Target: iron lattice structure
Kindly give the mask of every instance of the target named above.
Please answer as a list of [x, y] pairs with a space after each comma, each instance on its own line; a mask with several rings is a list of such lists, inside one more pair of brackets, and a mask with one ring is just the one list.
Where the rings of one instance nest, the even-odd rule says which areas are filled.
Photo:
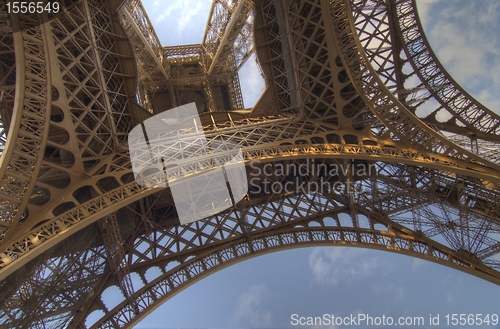
[[[0, 324], [7, 328], [114, 328], [131, 327], [159, 305], [189, 285], [222, 268], [262, 253], [309, 245], [354, 245], [406, 254], [442, 264], [500, 284], [499, 251], [500, 118], [465, 92], [440, 65], [423, 33], [414, 0], [214, 0], [202, 44], [163, 48], [139, 0], [60, 0], [64, 12], [53, 17], [7, 14], [4, 0], [0, 5], [0, 165]], [[247, 166], [247, 175], [263, 184], [286, 183], [297, 193], [274, 193], [252, 186], [246, 198], [230, 209], [200, 221], [180, 226], [170, 190], [144, 187], [134, 181], [126, 141], [129, 130], [155, 113], [195, 101], [208, 139], [230, 141], [241, 147], [245, 162], [274, 167], [299, 164], [310, 169], [297, 180], [289, 175], [265, 175], [261, 167]], [[244, 109], [237, 71], [254, 52], [268, 87], [253, 109]], [[365, 164], [375, 169], [365, 174], [350, 170], [333, 176], [313, 170], [316, 165], [353, 166]], [[324, 189], [303, 194], [299, 187], [303, 183], [350, 183], [358, 188]], [[206, 171], [207, 164], [193, 162], [172, 171], [176, 179]], [[101, 295], [111, 287], [122, 292], [122, 302], [107, 306]], [[172, 151], [164, 159], [176, 161]]]

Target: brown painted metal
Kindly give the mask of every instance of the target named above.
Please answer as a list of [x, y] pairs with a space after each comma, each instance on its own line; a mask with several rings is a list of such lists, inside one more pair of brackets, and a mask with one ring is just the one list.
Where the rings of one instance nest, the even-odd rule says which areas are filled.
[[[414, 3], [408, 0], [388, 1], [267, 0], [214, 1], [202, 44], [163, 48], [139, 0], [129, 0], [122, 5], [93, 0], [78, 0], [65, 7], [65, 12], [41, 26], [36, 17], [7, 15], [0, 7], [0, 146], [0, 234], [0, 321], [4, 326], [20, 328], [34, 327], [109, 328], [131, 327], [164, 302], [189, 285], [225, 267], [263, 253], [311, 245], [348, 245], [396, 252], [433, 261], [500, 284], [500, 264], [492, 258], [498, 254], [500, 163], [498, 157], [498, 117], [467, 94], [439, 64], [423, 34]], [[234, 207], [204, 220], [180, 226], [169, 189], [146, 188], [134, 181], [126, 141], [132, 127], [163, 110], [193, 101], [197, 104], [207, 139], [227, 140], [241, 147], [251, 185], [247, 197]], [[252, 53], [256, 54], [268, 87], [254, 109], [244, 109], [237, 72]], [[171, 172], [178, 179], [205, 171], [210, 164], [194, 160]], [[374, 169], [366, 174], [349, 170], [337, 174], [319, 173], [316, 166], [346, 167], [362, 164]], [[265, 174], [264, 167], [273, 171], [281, 166], [302, 166], [307, 171], [296, 180], [289, 175]], [[101, 294], [112, 287], [123, 293], [123, 301], [114, 307], [106, 306]], [[432, 98], [440, 105], [427, 117], [417, 118], [418, 108]], [[293, 191], [268, 192], [263, 187], [272, 183], [289, 186]], [[444, 110], [454, 119], [439, 123], [434, 114]], [[304, 194], [303, 184], [325, 187]], [[90, 314], [104, 315], [94, 323], [86, 322]], [[164, 154], [165, 161], [175, 163], [175, 155]], [[332, 188], [336, 183], [351, 187], [340, 191]], [[406, 84], [411, 76], [419, 79], [415, 85]], [[173, 141], [167, 131], [164, 141]], [[455, 134], [446, 138], [442, 130]], [[405, 64], [413, 71], [403, 73]]]

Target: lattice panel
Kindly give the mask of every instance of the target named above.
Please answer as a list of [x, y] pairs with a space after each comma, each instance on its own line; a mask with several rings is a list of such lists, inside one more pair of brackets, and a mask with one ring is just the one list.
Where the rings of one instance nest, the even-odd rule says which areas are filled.
[[[42, 36], [42, 30], [38, 24], [38, 18], [21, 15], [15, 15], [10, 18], [22, 27], [22, 31], [13, 36], [14, 44], [23, 45], [16, 48], [19, 52], [16, 56], [23, 59], [20, 69], [19, 79], [15, 83], [18, 100], [14, 104], [12, 112], [7, 109], [1, 114], [6, 116], [13, 115], [9, 127], [15, 128], [5, 142], [0, 163], [0, 197], [3, 201], [0, 210], [0, 243], [8, 235], [12, 236], [13, 230], [19, 222], [27, 218], [26, 206], [34, 186], [34, 180], [37, 176], [41, 165], [41, 157], [39, 153], [43, 153], [46, 136], [46, 122], [50, 113], [50, 106], [46, 100], [51, 97], [51, 92], [47, 82], [47, 63], [45, 50], [46, 46]], [[2, 41], [7, 42], [12, 36], [12, 31], [4, 26]], [[14, 95], [9, 91], [6, 95], [7, 104], [9, 103], [8, 99]]]
[[[407, 77], [401, 74], [401, 65], [413, 64], [412, 75], [426, 82], [425, 70], [400, 55], [417, 49], [424, 54], [427, 45], [417, 36], [418, 19], [410, 1], [396, 2], [400, 11], [389, 16], [386, 1], [335, 1], [313, 0], [271, 1], [215, 1], [203, 45], [162, 48], [139, 1], [131, 0], [114, 16], [97, 0], [80, 0], [42, 29], [27, 29], [21, 39], [12, 38], [7, 26], [0, 27], [1, 69], [11, 77], [0, 81], [3, 90], [16, 83], [15, 92], [25, 93], [22, 109], [27, 112], [18, 135], [22, 137], [13, 152], [10, 140], [2, 155], [2, 170], [7, 170], [0, 190], [4, 214], [11, 215], [13, 209], [22, 209], [21, 196], [31, 195], [30, 214], [19, 231], [0, 246], [0, 294], [7, 302], [0, 309], [0, 318], [13, 326], [58, 327], [86, 328], [90, 313], [101, 310], [104, 314], [93, 327], [130, 327], [151, 310], [198, 278], [251, 255], [303, 245], [353, 245], [399, 252], [427, 259], [500, 283], [499, 262], [494, 259], [500, 250], [499, 168], [496, 142], [485, 143], [481, 138], [495, 139], [495, 118], [482, 111], [473, 111], [471, 119], [461, 116], [474, 102], [465, 93], [449, 96], [455, 100], [457, 122], [479, 125], [477, 139], [464, 137], [460, 128], [449, 140], [437, 132], [445, 127], [423, 123], [411, 112], [430, 97], [446, 98], [436, 90], [452, 84], [403, 88]], [[311, 160], [328, 165], [364, 164], [374, 166], [373, 174], [356, 174], [351, 171], [334, 175], [321, 175], [311, 170], [297, 181], [293, 177], [274, 175], [271, 181], [297, 188], [296, 192], [267, 193], [253, 189], [239, 205], [220, 214], [180, 227], [170, 189], [148, 188], [134, 181], [129, 153], [120, 148], [132, 124], [129, 100], [135, 96], [132, 56], [148, 65], [138, 69], [139, 95], [145, 103], [155, 89], [172, 93], [196, 79], [197, 86], [204, 91], [209, 110], [215, 110], [213, 82], [227, 81], [233, 108], [240, 108], [241, 92], [235, 70], [251, 52], [249, 40], [253, 41], [267, 84], [269, 101], [255, 114], [222, 117], [221, 113], [203, 113], [205, 137], [211, 141], [225, 141], [241, 148], [250, 176], [252, 160], [274, 167], [282, 164], [309, 165]], [[185, 146], [192, 141], [194, 131], [186, 131], [181, 135], [166, 131], [159, 134], [159, 141], [171, 144], [170, 151], [157, 154], [170, 164], [168, 176], [180, 181], [230, 159], [225, 153], [211, 159], [201, 159], [199, 149]], [[171, 78], [168, 64], [179, 65], [190, 62], [202, 63], [200, 76]], [[13, 81], [12, 46], [25, 50], [26, 64], [15, 68], [28, 71], [21, 81]], [[355, 187], [341, 191], [328, 187], [319, 192], [304, 192], [299, 184], [325, 182], [330, 183], [356, 183]], [[45, 127], [35, 112], [44, 110], [28, 102], [31, 95], [46, 90]], [[101, 294], [114, 286], [124, 295], [118, 306], [107, 305]], [[9, 91], [1, 113], [6, 123], [14, 93]], [[114, 217], [125, 209], [131, 214], [128, 228]], [[70, 243], [85, 230], [100, 232], [77, 244]], [[127, 33], [132, 53], [123, 56], [123, 29]], [[416, 60], [429, 62], [433, 69], [439, 65], [427, 55]], [[40, 144], [44, 156], [29, 153]], [[60, 68], [38, 76], [48, 65]], [[184, 163], [175, 162], [180, 153], [189, 160]], [[147, 272], [152, 268], [159, 270], [153, 279]], [[160, 185], [163, 177], [147, 177]], [[34, 137], [47, 139], [46, 147]], [[251, 38], [249, 32], [253, 25], [256, 33]]]
[[[208, 275], [218, 267], [237, 262], [247, 256], [285, 248], [290, 245], [330, 245], [343, 244], [361, 246], [368, 246], [384, 250], [404, 250], [408, 254], [434, 260], [439, 263], [467, 270], [478, 266], [461, 258], [446, 247], [406, 230], [394, 223], [389, 231], [387, 220], [374, 214], [370, 215], [359, 207], [356, 211], [357, 220], [352, 219], [345, 201], [333, 201], [331, 196], [316, 194], [265, 198], [248, 201], [242, 211], [233, 210], [186, 226], [162, 227], [158, 224], [151, 224], [154, 232], [138, 235], [129, 246], [130, 268], [134, 272], [142, 287], [135, 293], [135, 300], [142, 302], [137, 313], [126, 300], [113, 309], [103, 309], [106, 315], [93, 326], [112, 327], [125, 327], [140, 320], [145, 312], [157, 303], [169, 298], [197, 277]], [[146, 270], [156, 268], [155, 276], [146, 275]], [[74, 323], [75, 328], [86, 328], [82, 323]], [[493, 273], [486, 268], [482, 267], [486, 272]]]
[[207, 71], [209, 75], [218, 71], [233, 71], [242, 66], [251, 54], [253, 49], [252, 30], [253, 19], [252, 14], [253, 5], [252, 1], [246, 0], [241, 0], [235, 1], [229, 0], [217, 0], [213, 2], [208, 23], [203, 40], [202, 45], [207, 54]]
[[402, 39], [405, 44], [405, 52], [413, 67], [422, 81], [428, 86], [429, 90], [441, 105], [429, 115], [428, 120], [437, 121], [435, 117], [440, 111], [448, 112], [449, 121], [445, 122], [445, 126], [454, 127], [446, 129], [453, 131], [460, 127], [467, 127], [468, 131], [488, 134], [488, 139], [492, 138], [497, 141], [500, 134], [500, 117], [482, 105], [458, 85], [444, 69], [437, 59], [425, 37], [417, 12], [415, 1], [411, 0], [399, 0], [396, 5], [399, 27]]
[[66, 327], [74, 316], [76, 307], [83, 304], [86, 298], [93, 293], [95, 287], [104, 275], [106, 259], [103, 247], [88, 247], [95, 244], [96, 236], [91, 237], [87, 234], [82, 234], [78, 243], [83, 249], [75, 253], [75, 247], [68, 242], [64, 242], [46, 253], [35, 261], [27, 265], [19, 272], [22, 276], [13, 275], [2, 282], [2, 299], [5, 301], [0, 308], [0, 320], [3, 325], [12, 328], [57, 328]]

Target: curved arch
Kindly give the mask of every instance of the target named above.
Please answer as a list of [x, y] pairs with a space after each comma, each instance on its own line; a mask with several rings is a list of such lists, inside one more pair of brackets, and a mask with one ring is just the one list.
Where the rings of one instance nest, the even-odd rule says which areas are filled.
[[444, 68], [431, 48], [423, 30], [416, 6], [415, 0], [398, 0], [396, 4], [398, 23], [398, 33], [401, 37], [407, 57], [418, 76], [435, 98], [452, 116], [454, 120], [441, 124], [434, 122], [439, 128], [453, 132], [464, 133], [464, 130], [457, 125], [457, 121], [466, 126], [468, 131], [474, 131], [479, 138], [499, 141], [500, 129], [500, 116], [484, 106], [461, 87]]
[[[341, 60], [348, 71], [350, 78], [359, 94], [375, 115], [392, 133], [396, 138], [409, 146], [429, 150], [439, 150], [441, 154], [453, 158], [457, 157], [466, 161], [478, 161], [482, 163], [488, 162], [488, 166], [497, 168], [498, 165], [458, 146], [445, 138], [414, 115], [390, 92], [378, 76], [367, 57], [357, 35], [352, 15], [348, 10], [349, 6], [349, 0], [328, 3], [324, 2], [324, 10], [331, 14], [331, 28], [325, 28], [331, 39], [336, 41], [335, 45], [342, 55]], [[394, 112], [399, 115], [394, 117]]]
[[[164, 273], [134, 293], [131, 299], [137, 301], [137, 305], [130, 305], [130, 301], [124, 301], [111, 310], [103, 310], [106, 314], [95, 326], [127, 328], [135, 324], [167, 300], [184, 289], [207, 276], [244, 260], [264, 254], [277, 251], [308, 246], [348, 246], [375, 249], [403, 254], [424, 259], [478, 276], [496, 284], [500, 284], [500, 273], [492, 270], [481, 264], [463, 259], [450, 249], [412, 232], [404, 232], [394, 227], [386, 231], [348, 227], [326, 227], [298, 227], [277, 231], [271, 231], [257, 236], [249, 241], [246, 237], [205, 250], [174, 268]], [[73, 324], [75, 328], [85, 328], [82, 321]], [[133, 312], [136, 306], [139, 313]]]
[[[0, 278], [5, 277], [39, 254], [61, 241], [66, 237], [97, 220], [129, 204], [157, 191], [162, 188], [152, 188], [141, 186], [140, 182], [133, 181], [94, 198], [65, 213], [53, 218], [41, 226], [32, 230], [23, 237], [4, 249], [1, 260]], [[440, 160], [443, 164], [435, 163], [440, 159], [424, 154], [413, 154], [409, 151], [392, 148], [386, 148], [363, 145], [348, 145], [342, 144], [332, 145], [327, 144], [323, 145], [304, 145], [280, 146], [276, 148], [258, 149], [243, 152], [246, 163], [253, 160], [276, 161], [284, 159], [303, 158], [330, 158], [372, 160], [387, 162], [392, 162], [396, 159], [402, 163], [417, 165], [425, 165], [431, 168], [449, 170], [450, 164], [446, 158]], [[198, 170], [193, 172], [197, 174], [211, 169], [211, 159], [193, 163]], [[178, 180], [188, 179], [185, 169], [190, 163], [170, 170], [176, 171]], [[154, 179], [158, 178], [157, 184], [147, 186], [162, 186], [162, 178], [157, 174], [152, 176]], [[464, 173], [476, 177], [476, 172], [465, 169]], [[220, 163], [225, 163], [224, 158], [228, 155], [222, 155]], [[456, 172], [461, 173], [463, 169], [455, 168]], [[203, 162], [210, 161], [210, 167]], [[493, 181], [499, 181], [492, 176]], [[97, 179], [102, 177], [93, 177]]]
[[[7, 195], [2, 205], [5, 210], [2, 220], [8, 221], [11, 216], [22, 216], [25, 202], [30, 215], [23, 217], [24, 226], [35, 226], [47, 218], [57, 199], [66, 198], [69, 190], [55, 182], [59, 182], [62, 172], [74, 184], [82, 180], [82, 173], [93, 175], [92, 167], [106, 161], [114, 150], [124, 150], [123, 143], [132, 124], [131, 117], [132, 96], [135, 92], [136, 63], [125, 34], [108, 9], [96, 0], [83, 1], [79, 0], [66, 7], [56, 17], [39, 26], [30, 26], [33, 17], [12, 16], [13, 21], [20, 18], [24, 27], [14, 34], [20, 36], [19, 47], [15, 52], [18, 64], [27, 77], [22, 84], [17, 83], [16, 90], [20, 97], [14, 115], [19, 114], [20, 124], [10, 124], [19, 130], [20, 141], [9, 137], [9, 144], [16, 144], [13, 158], [9, 159], [7, 149], [0, 161], [6, 161], [10, 167], [2, 163], [0, 171], [7, 167], [10, 175], [0, 175], [3, 179], [2, 184], [11, 185], [9, 189], [2, 189], [0, 196]], [[34, 207], [27, 202], [34, 195], [33, 188], [26, 188], [26, 182], [43, 186], [51, 185], [47, 203], [43, 209]], [[18, 221], [14, 220], [9, 234], [3, 243], [18, 237], [27, 228], [22, 226], [14, 227]], [[56, 148], [53, 159], [46, 151], [45, 141]], [[54, 136], [57, 142], [64, 140], [64, 146], [53, 145]], [[66, 26], [72, 19], [75, 25]], [[60, 136], [61, 131], [65, 131], [64, 136]], [[1, 225], [0, 231], [7, 225]], [[44, 217], [40, 220], [37, 215]]]
[[14, 103], [12, 117], [6, 143], [0, 157], [0, 176], [3, 187], [0, 192], [0, 198], [6, 201], [2, 206], [1, 215], [0, 243], [5, 239], [13, 236], [13, 233], [24, 213], [41, 167], [42, 157], [48, 137], [46, 130], [50, 117], [51, 105], [49, 101], [52, 94], [50, 70], [50, 61], [44, 50], [49, 46], [48, 42], [43, 36], [45, 27], [29, 21], [24, 15], [13, 15], [11, 18], [12, 28], [18, 32], [13, 33], [14, 48], [16, 59], [16, 95]]
[[[372, 7], [359, 0], [351, 0], [354, 20], [360, 40], [369, 59], [386, 86], [413, 111], [417, 110], [416, 116], [420, 106], [430, 100], [436, 104], [432, 112], [421, 119], [434, 129], [452, 132], [463, 138], [463, 143], [454, 138], [453, 142], [465, 149], [470, 149], [471, 137], [484, 139], [474, 147], [480, 155], [491, 162], [499, 163], [498, 158], [490, 154], [491, 145], [484, 147], [486, 140], [497, 141], [499, 136], [494, 132], [500, 129], [500, 118], [476, 100], [461, 87], [442, 66], [430, 46], [425, 36], [416, 7], [415, 0], [403, 0], [395, 1], [391, 6], [387, 3], [378, 3]], [[406, 87], [405, 84], [411, 76], [418, 78], [418, 86]], [[439, 114], [446, 114], [447, 119], [438, 121], [435, 116]]]
[[[388, 93], [381, 85], [377, 85], [377, 78], [370, 67], [361, 65], [358, 67], [365, 67], [365, 71], [354, 74], [353, 67], [361, 63], [349, 54], [353, 49], [342, 48], [347, 57], [351, 60], [346, 67], [350, 67], [351, 80], [358, 82], [355, 88], [361, 88], [360, 93], [372, 96], [375, 99], [368, 99], [376, 109], [373, 110], [382, 122], [392, 129], [393, 134], [399, 136], [403, 142], [409, 137], [415, 149], [411, 150], [363, 145], [350, 145], [318, 146], [310, 145], [270, 147], [264, 143], [259, 144], [263, 139], [249, 140], [245, 142], [253, 142], [254, 148], [247, 151], [246, 160], [271, 158], [277, 160], [298, 157], [318, 157], [326, 155], [332, 157], [346, 157], [357, 159], [384, 161], [390, 162], [396, 159], [401, 162], [413, 165], [425, 165], [431, 168], [447, 171], [451, 167], [455, 172], [469, 176], [498, 182], [499, 178], [494, 172], [486, 170], [497, 166], [460, 148], [439, 136], [424, 124], [405, 111], [403, 106]], [[99, 209], [100, 217], [139, 198], [152, 193], [132, 184], [128, 184], [81, 205], [75, 209], [58, 217], [52, 219], [41, 227], [27, 233], [25, 237], [16, 241], [14, 246], [10, 246], [5, 249], [2, 257], [1, 270], [3, 274], [7, 267], [13, 268], [13, 262], [21, 266], [23, 256], [30, 254], [34, 258], [34, 249], [49, 246], [48, 240], [57, 241], [77, 227], [83, 227], [99, 217], [94, 209]], [[400, 122], [383, 119], [386, 114], [396, 110], [407, 116]], [[340, 26], [338, 36], [344, 36], [349, 29], [349, 24]], [[308, 122], [295, 122], [299, 129], [303, 132]], [[340, 17], [349, 18], [348, 13], [343, 13]], [[103, 177], [94, 176], [90, 181]], [[352, 47], [353, 43], [342, 46]], [[135, 197], [126, 200], [131, 194]], [[358, 43], [354, 42], [355, 47], [359, 47]]]
[[[486, 180], [498, 183], [500, 167], [455, 145], [417, 119], [394, 98], [377, 76], [372, 66], [366, 65], [363, 51], [352, 35], [352, 23], [341, 1], [317, 0], [314, 7], [321, 16], [314, 29], [321, 30], [317, 35], [304, 35], [310, 39], [317, 37], [324, 42], [320, 60], [315, 60], [314, 67], [325, 65], [335, 66], [336, 73], [344, 68], [350, 72], [349, 80], [344, 76], [335, 80], [326, 77], [326, 82], [318, 82], [315, 93], [311, 93], [311, 114], [318, 122], [299, 121], [298, 116], [290, 123], [270, 132], [265, 131], [273, 125], [266, 123], [266, 118], [254, 120], [260, 124], [238, 130], [231, 121], [229, 134], [220, 133], [216, 122], [207, 134], [215, 138], [229, 136], [243, 148], [246, 161], [284, 161], [311, 158], [351, 159], [392, 163], [395, 168], [394, 162], [403, 163], [405, 176], [396, 176], [392, 183], [387, 180], [383, 186], [397, 186], [399, 193], [409, 194], [401, 209], [408, 210], [409, 205], [417, 204], [412, 193], [435, 197], [437, 193], [443, 193], [438, 202], [454, 202], [470, 209], [474, 206], [460, 204], [463, 190], [478, 187], [473, 201], [479, 204], [479, 211], [493, 211], [491, 217], [498, 216], [498, 207], [490, 207], [489, 202], [496, 192]], [[245, 229], [245, 225], [228, 228], [221, 225], [221, 217], [212, 218], [217, 226], [213, 233], [205, 234], [201, 228], [198, 237], [207, 251], [196, 254], [190, 247], [197, 246], [185, 232], [186, 226], [170, 232], [178, 244], [187, 244], [188, 248], [177, 250], [176, 258], [183, 261], [178, 269], [165, 270], [166, 282], [173, 287], [167, 293], [203, 276], [204, 269], [218, 269], [251, 255], [308, 244], [353, 244], [393, 251], [416, 253], [436, 260], [497, 282], [499, 273], [485, 266], [470, 249], [457, 251], [439, 245], [424, 236], [398, 224], [389, 219], [379, 218], [380, 223], [365, 226], [364, 230], [358, 227], [329, 227], [322, 221], [323, 226], [313, 226], [308, 223], [293, 226], [282, 217], [272, 218], [278, 223], [283, 224], [278, 230], [262, 224], [266, 215], [252, 214], [256, 223]], [[38, 221], [30, 224], [39, 224], [32, 230], [22, 228], [10, 246], [0, 251], [0, 279], [12, 272], [51, 246], [96, 220], [148, 195], [155, 193], [158, 189], [145, 188], [136, 182], [121, 181], [125, 184], [111, 190], [104, 189], [103, 194], [90, 200], [85, 196], [77, 207], [56, 217], [44, 216], [51, 211], [55, 203], [47, 204], [40, 219], [52, 218], [46, 222]], [[113, 176], [116, 180], [131, 172], [126, 151], [118, 155], [113, 152], [114, 144], [108, 140], [111, 127], [106, 127], [106, 139], [101, 140], [103, 148], [96, 152], [93, 148], [92, 132], [87, 134], [87, 140], [79, 146], [75, 146], [72, 150], [91, 153], [90, 167], [85, 164], [85, 177], [78, 176], [80, 180], [54, 198], [84, 186], [96, 187], [100, 180]], [[140, 308], [143, 315], [154, 300], [154, 292], [147, 287], [126, 298], [135, 305], [125, 304], [114, 311], [116, 316], [111, 323], [111, 327], [122, 326], [135, 319], [136, 310]], [[287, 99], [295, 90], [289, 90], [288, 71], [299, 65], [292, 59], [274, 81], [280, 90], [276, 102], [281, 102], [283, 112], [289, 110], [283, 108], [300, 101]], [[410, 183], [413, 167], [434, 168], [428, 172], [445, 179], [424, 186]], [[109, 31], [108, 18], [99, 11], [100, 2], [96, 0], [85, 1], [85, 15], [97, 13], [98, 20], [103, 23], [103, 36], [114, 37]], [[345, 106], [353, 113], [362, 112], [367, 115], [354, 125], [350, 117], [339, 124], [336, 113], [327, 107]], [[311, 211], [298, 202], [294, 209], [288, 204], [272, 204], [277, 208], [264, 209], [267, 214], [279, 211], [279, 205], [294, 210], [293, 219], [298, 221]], [[115, 109], [101, 109], [101, 119], [105, 118], [104, 112], [117, 115], [116, 125], [126, 129], [129, 120], [120, 121], [122, 106]], [[345, 99], [335, 105], [333, 94], [320, 92], [328, 89], [327, 85], [334, 82], [341, 95], [344, 91]], [[327, 139], [332, 136], [332, 144], [307, 144], [293, 145], [297, 140], [307, 141], [309, 137], [323, 137]], [[348, 135], [358, 136], [358, 144], [337, 144]], [[327, 96], [330, 100], [314, 110], [316, 97]], [[320, 215], [327, 215], [334, 210], [324, 208], [322, 204], [314, 204]], [[78, 116], [93, 113], [89, 108], [76, 106]], [[384, 209], [365, 206], [372, 211], [371, 216], [377, 217], [377, 213], [390, 213]], [[89, 132], [95, 121], [81, 122], [80, 128]], [[201, 166], [190, 162], [192, 174], [203, 172]], [[277, 36], [273, 45], [280, 49], [279, 41], [286, 43], [285, 37]], [[161, 294], [162, 284], [154, 286], [159, 278], [148, 283]], [[141, 218], [142, 225], [154, 227], [157, 223]], [[498, 245], [489, 244], [493, 248], [480, 250], [489, 253], [498, 251]], [[334, 211], [346, 210], [348, 202], [343, 199], [340, 207]], [[364, 106], [360, 96], [356, 96], [354, 85], [370, 107]], [[132, 268], [151, 265], [130, 261]], [[286, 56], [277, 51], [276, 61], [282, 62]], [[167, 261], [167, 256], [162, 255], [151, 262]], [[110, 42], [110, 48], [104, 47], [106, 52], [113, 53], [114, 42]], [[323, 120], [317, 118], [316, 112], [326, 111]], [[275, 22], [279, 19], [274, 17], [276, 31], [284, 27]], [[301, 73], [317, 76], [313, 69]], [[363, 200], [365, 204], [376, 203], [380, 200]], [[381, 230], [375, 230], [382, 222], [387, 223]], [[383, 127], [374, 132], [374, 123]], [[241, 204], [241, 208], [248, 210], [251, 205]], [[79, 62], [72, 57], [69, 66]], [[340, 197], [330, 195], [332, 203]], [[333, 16], [335, 25], [327, 26]], [[415, 188], [409, 193], [405, 188], [409, 186]], [[176, 177], [184, 179], [180, 170]], [[457, 173], [470, 178], [455, 177]], [[432, 188], [440, 189], [445, 192], [435, 192]], [[208, 220], [199, 225], [210, 225]], [[329, 37], [324, 39], [324, 33], [330, 33]], [[61, 87], [59, 101], [64, 93]], [[122, 76], [115, 71], [112, 76]], [[346, 123], [350, 123], [347, 128], [341, 126]], [[268, 14], [274, 15], [272, 7]], [[107, 73], [101, 71], [100, 78]], [[314, 222], [321, 223], [316, 217]], [[232, 251], [236, 257], [231, 258]], [[86, 18], [80, 21], [88, 22]], [[252, 234], [245, 235], [250, 230]], [[343, 114], [349, 116], [351, 112]]]

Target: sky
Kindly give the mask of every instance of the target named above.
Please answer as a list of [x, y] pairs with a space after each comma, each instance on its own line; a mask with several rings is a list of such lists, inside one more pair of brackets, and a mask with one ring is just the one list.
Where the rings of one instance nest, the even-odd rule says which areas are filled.
[[[220, 271], [191, 286], [165, 303], [137, 325], [137, 329], [170, 328], [242, 329], [249, 328], [294, 328], [291, 316], [321, 316], [326, 313], [344, 316], [361, 313], [373, 316], [424, 316], [427, 325], [429, 316], [440, 315], [440, 328], [446, 327], [444, 317], [453, 313], [478, 314], [500, 314], [500, 287], [483, 280], [453, 269], [415, 258], [387, 252], [347, 247], [324, 247], [293, 249], [253, 258]], [[500, 2], [491, 0], [418, 0], [418, 6], [426, 33], [433, 49], [444, 66], [461, 86], [488, 107], [498, 113], [500, 108], [500, 10]], [[143, 2], [163, 45], [200, 43], [202, 38], [211, 4], [211, 0], [144, 0]], [[240, 76], [246, 105], [250, 107], [264, 88], [254, 60], [250, 59]], [[340, 328], [332, 326], [306, 326], [305, 328]], [[500, 328], [498, 325], [473, 328]], [[429, 326], [407, 326], [410, 328], [425, 328]]]

